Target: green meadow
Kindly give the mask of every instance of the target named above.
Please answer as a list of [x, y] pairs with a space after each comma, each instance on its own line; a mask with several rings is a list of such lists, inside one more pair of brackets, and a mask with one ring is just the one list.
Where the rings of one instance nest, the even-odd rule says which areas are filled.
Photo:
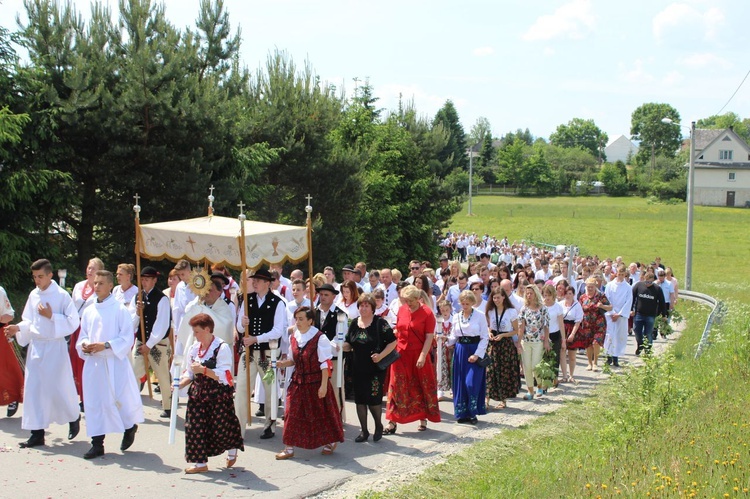
[[[750, 317], [748, 271], [750, 210], [695, 207], [693, 289], [722, 299], [728, 307], [722, 323], [711, 328], [711, 345], [697, 361], [693, 358], [708, 315], [708, 309], [682, 300], [679, 307], [687, 326], [673, 349], [663, 356], [647, 358], [644, 367], [631, 369], [599, 385], [588, 400], [571, 403], [551, 415], [541, 416], [524, 428], [502, 431], [495, 437], [447, 458], [445, 462], [434, 466], [411, 483], [380, 493], [367, 493], [368, 497], [747, 497], [750, 492], [750, 414], [747, 410], [750, 386]], [[484, 196], [473, 199], [473, 216], [468, 216], [466, 207], [452, 219], [451, 229], [550, 243], [577, 244], [586, 253], [650, 262], [658, 254], [683, 282], [686, 206], [651, 204], [640, 198], [564, 198], [532, 199]]]

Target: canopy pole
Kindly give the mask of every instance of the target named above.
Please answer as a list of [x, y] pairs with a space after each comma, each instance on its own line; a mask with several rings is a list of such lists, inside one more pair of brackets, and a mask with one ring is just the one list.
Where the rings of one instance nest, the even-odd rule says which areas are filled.
[[[245, 222], [246, 218], [243, 212], [244, 203], [241, 201], [238, 205], [240, 212], [239, 218], [241, 225], [240, 258], [241, 258], [241, 272], [243, 300], [244, 315], [249, 318], [248, 296], [247, 289], [247, 275], [246, 250]], [[247, 420], [250, 421], [252, 416], [251, 407], [251, 394], [250, 371], [250, 347], [245, 346], [245, 368], [247, 409]], [[245, 327], [244, 336], [245, 338], [249, 337], [249, 327]], [[246, 428], [242, 428], [243, 434]]]
[[[138, 203], [139, 199], [137, 192], [134, 197], [135, 201], [133, 208], [135, 215], [135, 244], [136, 266], [136, 273], [138, 293], [138, 311], [140, 319], [141, 337], [142, 344], [146, 345], [145, 330], [145, 323], [143, 311], [143, 290], [141, 282], [140, 244], [140, 227], [139, 220], [141, 207]], [[148, 355], [143, 356], [147, 384], [148, 388], [149, 398], [153, 400], [153, 394], [150, 380]]]
[[313, 280], [313, 264], [312, 241], [312, 228], [311, 215], [312, 209], [311, 202], [312, 198], [309, 194], [306, 197], [307, 203], [305, 210], [307, 214], [306, 221], [307, 233], [308, 255], [309, 293], [311, 309], [314, 307], [315, 290]]

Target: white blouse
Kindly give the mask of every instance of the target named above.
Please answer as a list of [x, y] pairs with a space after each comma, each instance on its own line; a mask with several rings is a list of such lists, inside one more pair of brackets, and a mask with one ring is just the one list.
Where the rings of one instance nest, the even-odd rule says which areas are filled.
[[[497, 309], [489, 314], [489, 325], [490, 329], [498, 332], [499, 333], [505, 333], [513, 331], [513, 322], [518, 320], [518, 311], [514, 308], [506, 308], [504, 312], [498, 312]], [[500, 324], [496, 324], [499, 320]]]
[[201, 363], [211, 358], [215, 349], [219, 346], [219, 352], [217, 353], [216, 368], [211, 370], [215, 373], [220, 383], [225, 385], [229, 384], [227, 373], [232, 371], [233, 354], [229, 345], [223, 342], [218, 338], [214, 337], [213, 341], [206, 351], [202, 353], [202, 346], [199, 341], [195, 341], [191, 346], [188, 353], [188, 368], [184, 371], [183, 376], [193, 380], [195, 376], [190, 367], [191, 364], [196, 361]]
[[564, 314], [562, 306], [558, 302], [554, 302], [554, 304], [547, 307], [548, 312], [549, 316], [549, 333], [555, 333], [560, 331], [558, 318]]
[[582, 308], [580, 304], [577, 300], [574, 300], [573, 304], [569, 307], [566, 306], [564, 301], [558, 302], [561, 306], [563, 313], [563, 320], [573, 321], [577, 323], [583, 321], [583, 312]]
[[450, 335], [447, 342], [448, 347], [454, 345], [460, 337], [465, 336], [465, 337], [478, 336], [480, 340], [474, 355], [480, 358], [484, 358], [489, 339], [489, 335], [487, 323], [485, 315], [473, 310], [467, 323], [464, 319], [462, 311], [455, 314], [452, 319], [453, 325]]

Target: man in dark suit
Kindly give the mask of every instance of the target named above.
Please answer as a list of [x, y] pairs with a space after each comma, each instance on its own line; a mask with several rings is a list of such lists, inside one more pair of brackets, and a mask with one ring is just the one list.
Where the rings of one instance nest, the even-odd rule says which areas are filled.
[[[322, 331], [331, 342], [335, 342], [337, 335], [337, 329], [339, 321], [343, 319], [345, 325], [348, 321], [348, 317], [346, 313], [338, 307], [333, 304], [335, 297], [339, 292], [330, 284], [326, 283], [315, 289], [319, 298], [319, 304], [315, 311], [315, 327]], [[338, 357], [342, 352], [333, 351], [333, 362], [334, 368], [331, 373], [330, 377], [340, 411], [342, 415], [342, 421], [345, 421], [345, 413], [343, 409], [342, 390], [343, 387], [339, 386], [335, 371], [338, 367]]]

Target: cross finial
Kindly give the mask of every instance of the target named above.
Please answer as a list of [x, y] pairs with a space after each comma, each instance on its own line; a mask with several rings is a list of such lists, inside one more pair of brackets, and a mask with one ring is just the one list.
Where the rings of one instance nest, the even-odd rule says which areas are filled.
[[134, 196], [135, 202], [136, 205], [140, 204], [139, 203], [140, 196], [139, 196], [137, 192]]
[[139, 217], [139, 213], [141, 209], [139, 202], [140, 196], [136, 193], [134, 196], [135, 204], [133, 208], [134, 213], [135, 211], [136, 217]]
[[244, 202], [240, 201], [241, 202], [237, 205], [240, 209], [240, 214], [243, 214], [243, 209], [245, 205]]
[[307, 204], [310, 205], [311, 205], [312, 196], [309, 194], [304, 198], [307, 200]]
[[210, 191], [210, 196], [213, 196], [213, 192], [215, 188], [212, 184], [209, 189]]

